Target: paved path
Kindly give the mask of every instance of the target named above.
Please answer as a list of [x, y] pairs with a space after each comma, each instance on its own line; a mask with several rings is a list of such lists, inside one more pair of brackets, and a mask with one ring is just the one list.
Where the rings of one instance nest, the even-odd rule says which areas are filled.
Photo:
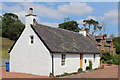
[[[0, 78], [49, 78], [46, 76], [42, 76], [29, 74], [21, 73], [10, 72], [6, 72], [5, 69], [5, 67], [2, 67], [2, 75], [0, 75]], [[1, 70], [0, 72], [1, 74]], [[1, 68], [1, 67], [0, 66], [0, 68]]]
[[108, 66], [104, 68], [106, 69], [96, 70], [90, 71], [86, 73], [73, 75], [64, 77], [67, 78], [118, 78], [118, 66], [114, 65], [112, 66]]

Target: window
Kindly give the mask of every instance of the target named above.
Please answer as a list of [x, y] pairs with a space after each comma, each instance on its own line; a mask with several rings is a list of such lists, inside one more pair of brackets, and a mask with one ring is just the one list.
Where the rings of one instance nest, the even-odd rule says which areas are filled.
[[33, 44], [34, 42], [34, 36], [32, 34], [30, 37], [30, 44]]
[[66, 55], [65, 54], [61, 54], [61, 65], [64, 66], [65, 65], [65, 61]]
[[87, 63], [87, 60], [85, 58], [85, 63]]
[[95, 60], [96, 55], [94, 53], [94, 62]]

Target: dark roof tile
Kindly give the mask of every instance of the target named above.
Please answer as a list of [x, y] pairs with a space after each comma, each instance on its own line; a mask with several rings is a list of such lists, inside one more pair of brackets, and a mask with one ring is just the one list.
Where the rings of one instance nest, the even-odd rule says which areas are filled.
[[54, 28], [40, 24], [35, 24], [37, 25], [33, 25], [32, 27], [38, 35], [40, 38], [41, 36], [42, 41], [44, 41], [44, 42], [49, 49], [53, 52], [62, 52], [66, 53], [64, 52], [69, 53], [99, 53], [99, 51], [96, 46], [92, 41], [93, 40], [88, 39], [88, 37], [86, 37], [81, 34], [74, 32], [58, 28]]

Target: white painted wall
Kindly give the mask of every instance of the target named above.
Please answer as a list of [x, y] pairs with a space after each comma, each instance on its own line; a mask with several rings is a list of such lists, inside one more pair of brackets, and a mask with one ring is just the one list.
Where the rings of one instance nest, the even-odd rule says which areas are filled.
[[26, 26], [24, 27], [30, 27], [30, 23], [31, 24], [35, 23], [33, 21], [34, 18], [36, 21], [36, 16], [29, 15], [31, 16], [26, 16]]
[[[25, 28], [23, 32], [14, 46], [10, 53], [10, 71], [13, 72], [29, 73], [34, 74], [40, 75], [44, 75], [49, 76], [49, 74], [51, 71], [51, 57], [50, 53], [47, 48], [46, 48], [42, 42], [35, 33], [32, 29], [31, 27], [26, 27], [28, 28]], [[34, 35], [34, 44], [30, 44], [30, 37], [28, 36], [33, 35]]]
[[79, 70], [80, 64], [80, 55], [78, 54], [66, 54], [66, 57], [65, 66], [61, 66], [61, 54], [57, 53], [55, 53], [54, 56], [54, 73], [55, 75], [59, 75], [65, 73], [77, 72], [78, 68]]
[[[98, 68], [100, 65], [100, 59], [99, 54], [95, 54], [96, 56], [94, 60], [94, 54], [84, 54], [83, 57], [83, 71], [85, 71], [87, 66], [89, 66], [89, 60], [91, 60], [93, 65], [92, 68], [93, 69]], [[85, 60], [86, 58], [87, 62], [85, 64]]]

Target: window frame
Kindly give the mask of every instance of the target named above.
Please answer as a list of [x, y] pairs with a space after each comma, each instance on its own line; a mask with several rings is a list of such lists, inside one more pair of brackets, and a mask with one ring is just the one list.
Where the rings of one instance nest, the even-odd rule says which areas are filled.
[[29, 37], [30, 39], [29, 44], [32, 45], [34, 44], [34, 35], [30, 35]]
[[61, 66], [65, 66], [66, 56], [66, 54], [61, 54]]
[[94, 54], [93, 56], [94, 58], [94, 62], [96, 58], [96, 54]]

